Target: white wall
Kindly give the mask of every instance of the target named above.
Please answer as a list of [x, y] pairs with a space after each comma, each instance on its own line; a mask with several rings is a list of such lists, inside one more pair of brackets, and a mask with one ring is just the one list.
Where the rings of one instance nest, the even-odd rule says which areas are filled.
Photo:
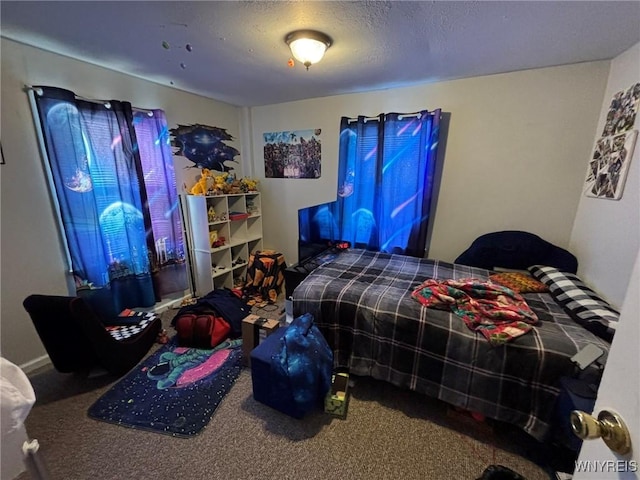
[[[254, 172], [262, 181], [265, 244], [283, 252], [288, 263], [297, 261], [297, 210], [306, 206], [336, 200], [339, 124], [341, 116], [374, 115], [384, 112], [412, 112], [417, 110], [439, 108], [451, 114], [443, 174], [429, 257], [452, 261], [480, 234], [503, 229], [528, 230], [564, 248], [567, 248], [585, 174], [585, 160], [590, 152], [608, 73], [608, 62], [593, 62], [566, 66], [531, 70], [388, 90], [323, 98], [251, 108]], [[265, 132], [322, 128], [322, 175], [320, 179], [264, 179], [263, 134]]]
[[[580, 260], [578, 275], [592, 286], [612, 304], [621, 307], [633, 267], [633, 260], [640, 246], [640, 142], [637, 141], [630, 165], [622, 197], [618, 200], [598, 199], [581, 195], [579, 204], [570, 239], [570, 247]], [[606, 89], [601, 108], [597, 130], [592, 139], [592, 147], [601, 134], [612, 97], [616, 93], [627, 89], [640, 80], [640, 42], [633, 47], [612, 60]], [[583, 159], [583, 180], [586, 175], [588, 164], [593, 152]], [[640, 123], [638, 114], [634, 128], [638, 130]]]
[[[597, 62], [525, 71], [395, 89], [242, 109], [2, 39], [2, 144], [7, 164], [0, 167], [1, 193], [1, 295], [0, 348], [4, 356], [27, 369], [46, 352], [20, 302], [30, 293], [67, 294], [64, 262], [39, 153], [24, 84], [40, 84], [63, 87], [89, 98], [127, 100], [140, 107], [164, 109], [170, 125], [201, 123], [225, 128], [237, 139], [232, 145], [242, 151], [240, 173], [260, 178], [263, 204], [265, 247], [281, 250], [290, 264], [297, 260], [297, 209], [336, 199], [339, 121], [341, 116], [374, 115], [383, 112], [440, 108], [451, 114], [443, 176], [429, 257], [453, 260], [478, 234], [501, 229], [524, 229], [566, 248], [577, 238], [578, 220], [571, 236], [586, 170], [604, 101], [610, 62]], [[262, 136], [263, 132], [322, 128], [322, 177], [318, 179], [265, 179]], [[183, 170], [191, 162], [177, 158], [176, 173], [194, 176], [195, 169]], [[628, 183], [623, 200], [639, 190]], [[577, 252], [582, 263], [587, 261]]]
[[[1, 42], [2, 56], [1, 112], [2, 144], [6, 164], [0, 167], [1, 195], [1, 293], [0, 350], [6, 358], [28, 370], [46, 358], [41, 357], [46, 353], [21, 302], [31, 293], [67, 295], [65, 264], [43, 169], [27, 95], [22, 89], [25, 84], [55, 86], [68, 89], [83, 97], [99, 99], [116, 99], [129, 101], [135, 106], [145, 108], [159, 108], [165, 110], [170, 128], [183, 124], [199, 123], [225, 128], [238, 140], [240, 125], [240, 111], [238, 107], [176, 90], [20, 44], [3, 38]], [[199, 170], [183, 168], [193, 163], [179, 157], [174, 162], [179, 186], [184, 179], [190, 184]], [[240, 142], [229, 142], [240, 150]]]

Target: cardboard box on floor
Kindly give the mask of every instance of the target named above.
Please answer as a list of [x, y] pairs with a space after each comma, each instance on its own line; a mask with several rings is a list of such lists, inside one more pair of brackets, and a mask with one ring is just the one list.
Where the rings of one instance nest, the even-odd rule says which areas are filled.
[[325, 412], [344, 419], [347, 413], [349, 397], [348, 386], [349, 388], [349, 374], [345, 372], [332, 374], [332, 384], [330, 389], [327, 393], [324, 404]]
[[251, 314], [243, 319], [242, 326], [243, 356], [244, 364], [250, 367], [250, 354], [253, 349], [259, 345], [262, 340], [279, 328], [280, 324], [278, 320], [264, 318], [254, 314]]

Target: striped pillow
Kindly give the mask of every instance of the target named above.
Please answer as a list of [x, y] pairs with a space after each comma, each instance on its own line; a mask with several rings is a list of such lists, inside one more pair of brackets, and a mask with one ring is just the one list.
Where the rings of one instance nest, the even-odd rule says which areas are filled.
[[614, 309], [604, 300], [582, 282], [576, 275], [560, 271], [554, 267], [535, 265], [528, 268], [532, 276], [548, 286], [551, 294], [573, 320], [604, 340], [611, 342], [619, 319], [619, 312]]

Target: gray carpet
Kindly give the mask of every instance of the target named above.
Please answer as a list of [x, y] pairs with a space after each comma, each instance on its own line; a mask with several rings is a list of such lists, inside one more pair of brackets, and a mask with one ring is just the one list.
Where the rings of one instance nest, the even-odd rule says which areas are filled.
[[[477, 479], [489, 464], [503, 464], [531, 480], [547, 480], [551, 477], [539, 466], [519, 455], [528, 448], [517, 433], [488, 423], [478, 423], [465, 414], [451, 410], [441, 402], [370, 379], [356, 378], [346, 419], [333, 418], [319, 411], [301, 420], [291, 418], [255, 401], [252, 396], [250, 369], [245, 369], [202, 433], [187, 439], [131, 429], [90, 419], [86, 411], [116, 380], [107, 376], [89, 378], [58, 373], [50, 368], [31, 376], [38, 400], [26, 422], [27, 434], [39, 441], [41, 454], [52, 480], [93, 479], [319, 479], [457, 479]], [[163, 313], [163, 321], [167, 326], [175, 311]], [[27, 472], [17, 478], [24, 480], [31, 478]], [[276, 319], [280, 312], [273, 308], [270, 312]]]

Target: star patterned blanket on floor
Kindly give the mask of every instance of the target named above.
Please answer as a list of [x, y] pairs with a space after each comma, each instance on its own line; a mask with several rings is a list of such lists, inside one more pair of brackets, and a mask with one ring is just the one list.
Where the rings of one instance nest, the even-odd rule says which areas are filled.
[[175, 335], [169, 342], [134, 368], [91, 406], [88, 412], [90, 418], [124, 426], [177, 436], [186, 437], [197, 434], [207, 425], [220, 402], [231, 388], [242, 370], [242, 357], [241, 340], [225, 341], [214, 349], [202, 349], [179, 347]]

